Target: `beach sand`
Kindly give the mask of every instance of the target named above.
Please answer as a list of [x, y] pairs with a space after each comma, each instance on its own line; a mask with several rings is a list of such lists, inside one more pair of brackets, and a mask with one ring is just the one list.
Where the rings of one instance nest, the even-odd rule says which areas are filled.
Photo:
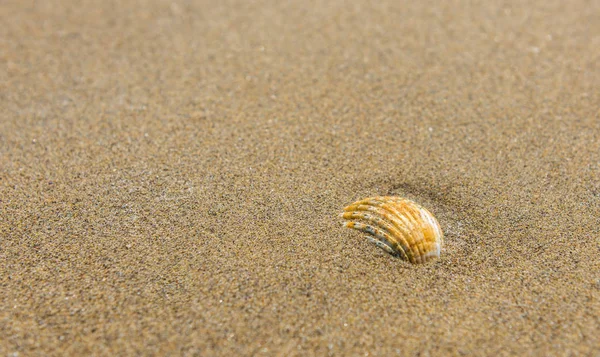
[[[448, 1], [238, 1], [9, 1], [0, 2], [0, 356], [177, 356], [301, 356], [600, 355], [600, 3], [596, 1]], [[370, 244], [360, 233], [343, 227], [338, 215], [351, 201], [377, 195], [399, 195], [415, 200], [435, 214], [446, 234], [441, 258], [426, 265], [411, 265]]]

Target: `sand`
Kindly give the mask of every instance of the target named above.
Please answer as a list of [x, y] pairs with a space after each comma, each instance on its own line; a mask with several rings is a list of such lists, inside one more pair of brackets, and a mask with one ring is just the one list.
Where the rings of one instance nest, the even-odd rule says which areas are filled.
[[[507, 355], [530, 356], [600, 356], [600, 3], [596, 1], [421, 1], [117, 1], [9, 1], [0, 4], [0, 356], [393, 356]], [[338, 214], [347, 203], [374, 195], [399, 195], [413, 199], [434, 212], [447, 236], [441, 258], [417, 267], [388, 255], [355, 231], [342, 227]]]

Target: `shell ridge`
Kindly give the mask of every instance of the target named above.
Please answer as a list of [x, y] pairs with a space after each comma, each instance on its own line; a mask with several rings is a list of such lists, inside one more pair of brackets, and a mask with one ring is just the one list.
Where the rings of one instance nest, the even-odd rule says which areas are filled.
[[[390, 223], [388, 218], [383, 215], [374, 208], [370, 206], [363, 205], [359, 205], [360, 211], [351, 211], [344, 213], [342, 217], [346, 219], [361, 219], [372, 223], [379, 228], [389, 234], [386, 238], [394, 249], [402, 252], [398, 253], [410, 261], [406, 252], [409, 248], [408, 246], [404, 246], [405, 243], [394, 238], [397, 237], [402, 238], [401, 234], [394, 225]], [[370, 213], [366, 213], [362, 209], [364, 209]]]
[[395, 248], [393, 244], [394, 240], [389, 234], [378, 228], [365, 224], [361, 222], [352, 221], [346, 223], [346, 226], [371, 235], [379, 240], [382, 244], [386, 244], [391, 249], [397, 252], [398, 255], [402, 255], [406, 259], [408, 258], [404, 250]]
[[410, 201], [403, 202], [404, 210], [407, 216], [407, 220], [411, 223], [412, 227], [411, 234], [416, 235], [414, 243], [419, 252], [419, 257], [425, 257], [425, 253], [427, 250], [425, 246], [426, 239], [424, 230], [428, 228], [423, 219], [421, 213], [420, 206]]
[[[406, 209], [410, 206], [403, 200], [395, 205], [393, 204], [384, 204], [390, 211], [394, 213], [395, 217], [402, 222], [406, 229], [405, 234], [406, 239], [412, 254], [420, 263], [422, 257], [424, 253], [424, 249], [420, 245], [423, 239], [423, 237], [416, 223], [418, 221], [411, 215], [409, 215], [410, 211]], [[405, 214], [400, 213], [402, 208], [405, 208]], [[417, 254], [412, 253], [415, 249]], [[415, 233], [419, 236], [414, 237]], [[399, 204], [401, 202], [402, 206]]]
[[421, 217], [424, 221], [428, 223], [429, 227], [428, 233], [433, 237], [439, 237], [439, 242], [434, 238], [433, 242], [430, 243], [438, 256], [440, 254], [442, 243], [443, 245], [443, 233], [439, 224], [431, 212], [424, 208], [420, 206], [420, 213]]
[[428, 222], [434, 227], [435, 232], [440, 238], [440, 240], [443, 244], [443, 232], [439, 224], [430, 211], [424, 208], [421, 208], [427, 218]]
[[383, 216], [386, 220], [390, 221], [398, 230], [401, 234], [397, 236], [401, 240], [403, 248], [410, 259], [409, 260], [414, 263], [418, 258], [411, 249], [411, 245], [408, 239], [410, 236], [410, 230], [405, 223], [398, 220], [399, 216], [399, 212], [385, 204], [385, 202], [375, 199], [369, 199], [361, 201], [365, 204], [373, 208], [368, 210], [376, 212]]

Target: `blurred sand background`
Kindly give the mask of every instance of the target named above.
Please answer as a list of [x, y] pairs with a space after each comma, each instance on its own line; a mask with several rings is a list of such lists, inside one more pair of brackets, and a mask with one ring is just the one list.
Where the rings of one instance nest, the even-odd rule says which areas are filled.
[[[600, 1], [591, 1], [247, 1], [11, 1], [0, 1], [0, 356], [135, 356], [287, 356], [600, 355]], [[377, 249], [357, 232], [342, 227], [338, 215], [347, 203], [370, 196], [391, 194], [412, 198], [434, 212], [447, 236], [441, 259], [424, 266], [412, 266]]]

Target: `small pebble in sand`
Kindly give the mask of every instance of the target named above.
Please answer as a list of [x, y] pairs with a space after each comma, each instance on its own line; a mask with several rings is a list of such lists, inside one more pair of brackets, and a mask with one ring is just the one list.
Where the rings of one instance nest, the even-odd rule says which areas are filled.
[[355, 202], [344, 208], [344, 213], [340, 216], [347, 220], [344, 225], [368, 234], [367, 238], [373, 243], [393, 255], [415, 264], [424, 263], [433, 259], [439, 257], [443, 243], [443, 232], [433, 214], [413, 201], [401, 197], [384, 196], [369, 198]]

